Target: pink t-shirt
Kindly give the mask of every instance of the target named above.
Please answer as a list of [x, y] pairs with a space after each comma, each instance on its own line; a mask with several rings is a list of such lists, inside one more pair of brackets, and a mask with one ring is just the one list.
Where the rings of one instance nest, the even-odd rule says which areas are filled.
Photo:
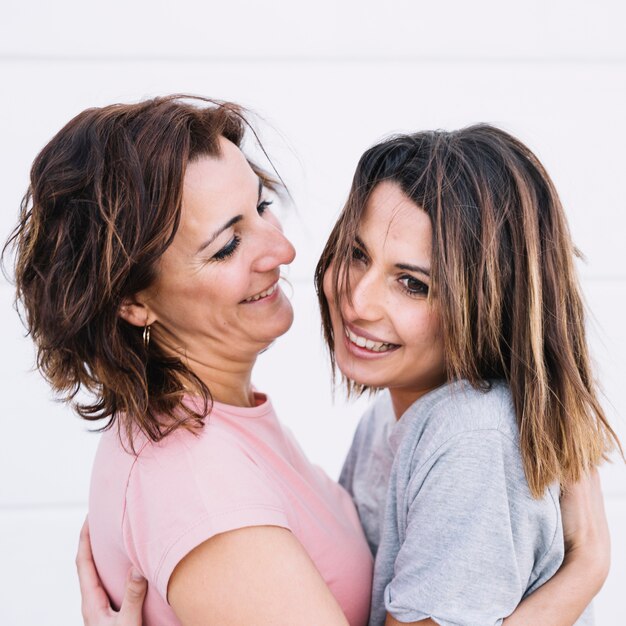
[[272, 525], [289, 529], [302, 544], [343, 610], [351, 626], [364, 626], [368, 620], [373, 562], [350, 496], [320, 469], [310, 463], [290, 433], [280, 425], [269, 400], [259, 395], [260, 404], [250, 409], [215, 403], [198, 436], [180, 428], [155, 445], [141, 436], [135, 439], [136, 457], [127, 452], [121, 444], [116, 427], [103, 434], [93, 467], [89, 507], [90, 532], [94, 556], [100, 576], [115, 606], [121, 603], [126, 576], [132, 563], [150, 582], [144, 609], [144, 626], [170, 626], [180, 624], [166, 600], [168, 581], [176, 565], [194, 548], [216, 534], [247, 526]]

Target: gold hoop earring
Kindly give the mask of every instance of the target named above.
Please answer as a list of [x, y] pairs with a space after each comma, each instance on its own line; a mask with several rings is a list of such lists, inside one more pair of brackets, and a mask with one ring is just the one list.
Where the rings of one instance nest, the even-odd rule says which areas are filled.
[[143, 334], [143, 338], [144, 346], [146, 349], [146, 351], [149, 347], [150, 341], [150, 332], [151, 326], [147, 324], [144, 327]]

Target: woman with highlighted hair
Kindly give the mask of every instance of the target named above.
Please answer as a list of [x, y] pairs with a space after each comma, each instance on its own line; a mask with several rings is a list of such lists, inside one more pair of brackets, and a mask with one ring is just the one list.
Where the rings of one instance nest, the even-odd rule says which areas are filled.
[[[367, 150], [359, 162], [348, 201], [331, 234], [315, 273], [324, 329], [333, 364], [339, 368], [351, 393], [384, 388], [360, 423], [340, 479], [355, 501], [370, 546], [376, 557], [370, 624], [496, 625], [513, 612], [521, 599], [541, 594], [549, 608], [541, 618], [526, 614], [520, 623], [572, 624], [586, 606], [579, 595], [561, 607], [546, 584], [564, 562], [564, 548], [573, 538], [561, 526], [560, 486], [573, 484], [599, 464], [619, 443], [598, 401], [586, 344], [583, 306], [574, 269], [575, 251], [559, 199], [546, 170], [526, 146], [504, 131], [484, 124], [452, 132], [424, 132], [393, 137]], [[598, 496], [586, 512], [591, 520], [603, 504]], [[590, 575], [597, 571], [592, 551], [588, 553]], [[591, 610], [578, 623], [592, 623]]]

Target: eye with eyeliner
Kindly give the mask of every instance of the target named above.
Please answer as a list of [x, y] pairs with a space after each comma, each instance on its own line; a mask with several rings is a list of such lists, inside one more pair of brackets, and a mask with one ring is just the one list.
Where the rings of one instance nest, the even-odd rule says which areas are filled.
[[232, 256], [238, 247], [242, 239], [236, 234], [223, 248], [212, 256], [210, 260], [220, 261], [224, 260]]
[[353, 246], [352, 251], [352, 260], [355, 262], [363, 262], [363, 263], [367, 261], [367, 257], [365, 253], [361, 248], [357, 246]]
[[[412, 275], [408, 274], [403, 274], [397, 278], [404, 293], [405, 293], [411, 297], [427, 297], [429, 292], [429, 285]], [[357, 245], [352, 247], [351, 259], [353, 263], [358, 263], [367, 264], [368, 260], [367, 254]]]
[[[242, 238], [236, 234], [232, 238], [225, 246], [212, 256], [210, 260], [215, 261], [222, 261], [232, 256], [238, 248]], [[265, 200], [259, 203], [256, 208], [258, 214], [262, 216], [265, 212], [273, 203], [273, 201]]]
[[273, 201], [268, 200], [264, 200], [259, 203], [257, 207], [257, 211], [259, 215], [263, 215], [268, 208], [273, 204]]
[[411, 275], [405, 274], [400, 276], [398, 280], [404, 292], [411, 297], [428, 296], [429, 288], [427, 284]]

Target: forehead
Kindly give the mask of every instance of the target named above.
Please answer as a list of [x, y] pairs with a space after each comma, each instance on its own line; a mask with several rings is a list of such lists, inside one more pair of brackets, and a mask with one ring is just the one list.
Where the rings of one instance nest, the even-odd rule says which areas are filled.
[[220, 137], [220, 154], [213, 156], [201, 156], [188, 164], [183, 181], [181, 218], [177, 238], [184, 239], [207, 236], [213, 230], [251, 205], [255, 205], [258, 194], [259, 180], [239, 148], [225, 138]]
[[366, 237], [365, 245], [384, 247], [386, 251], [397, 251], [404, 254], [409, 253], [430, 256], [431, 249], [432, 229], [431, 220], [425, 211], [409, 198], [396, 182], [382, 182], [377, 185], [371, 193], [367, 202], [359, 230], [362, 237]]
[[216, 155], [205, 155], [191, 161], [187, 166], [183, 182], [183, 212], [190, 209], [196, 209], [200, 206], [205, 208], [213, 206], [219, 208], [223, 203], [230, 203], [237, 207], [236, 201], [250, 193], [257, 191], [258, 179], [240, 149], [225, 138], [219, 137], [220, 153]]

